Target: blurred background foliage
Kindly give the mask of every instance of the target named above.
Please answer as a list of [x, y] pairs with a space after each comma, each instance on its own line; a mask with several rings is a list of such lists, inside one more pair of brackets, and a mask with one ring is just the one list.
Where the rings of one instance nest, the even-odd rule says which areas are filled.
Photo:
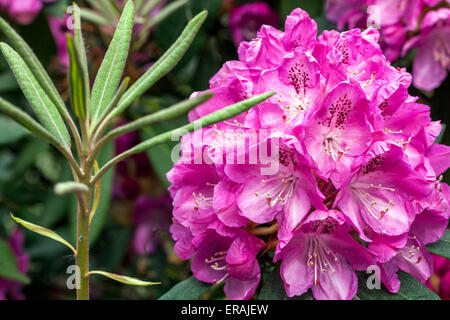
[[[168, 182], [164, 176], [173, 164], [170, 157], [173, 145], [163, 145], [150, 151], [145, 155], [132, 159], [102, 179], [101, 205], [92, 226], [91, 257], [92, 268], [136, 276], [142, 279], [162, 282], [161, 286], [145, 287], [125, 286], [110, 280], [94, 277], [92, 283], [92, 299], [156, 299], [180, 281], [190, 277], [189, 265], [176, 257], [172, 249], [173, 245], [167, 226], [160, 227], [153, 222], [147, 223], [156, 246], [150, 250], [133, 250], [133, 241], [137, 228], [158, 211], [170, 219], [171, 212], [170, 201], [167, 197]], [[56, 182], [70, 180], [70, 170], [59, 154], [47, 144], [31, 136], [27, 131], [0, 114], [0, 239], [6, 240], [15, 226], [9, 215], [10, 211], [26, 220], [54, 230], [73, 243], [75, 235], [76, 203], [71, 195], [62, 197], [54, 195], [53, 188]], [[192, 92], [207, 89], [209, 80], [220, 68], [225, 61], [237, 59], [237, 52], [228, 27], [229, 10], [234, 6], [251, 1], [189, 0], [185, 6], [172, 13], [152, 31], [141, 50], [146, 57], [138, 63], [130, 59], [128, 69], [131, 76], [141, 73], [173, 43], [190, 18], [203, 9], [209, 10], [208, 18], [191, 48], [178, 66], [131, 107], [119, 122], [135, 119], [142, 115], [168, 106], [177, 101], [189, 97]], [[74, 264], [74, 258], [66, 248], [58, 243], [25, 230], [26, 252], [29, 256], [30, 262], [27, 274], [31, 282], [22, 289], [26, 299], [74, 299], [74, 292], [66, 289], [67, 266]], [[63, 96], [68, 97], [66, 75], [57, 58], [57, 48], [48, 24], [47, 16], [63, 16], [70, 1], [62, 0], [45, 6], [31, 25], [12, 24], [35, 51], [51, 75]], [[334, 28], [334, 24], [326, 20], [322, 0], [271, 0], [266, 2], [279, 14], [282, 27], [286, 16], [295, 8], [299, 7], [307, 11], [318, 23], [319, 31]], [[441, 120], [445, 124], [450, 124], [450, 110], [448, 106], [450, 87], [449, 78], [433, 93], [427, 93], [411, 88], [410, 94], [420, 96], [421, 102], [431, 105], [433, 120]], [[97, 70], [109, 40], [107, 32], [90, 23], [84, 23], [86, 41], [92, 64], [91, 70]], [[29, 111], [29, 107], [2, 56], [0, 60], [0, 95]], [[188, 121], [183, 117], [170, 123], [162, 123], [139, 132], [142, 139], [178, 126]], [[129, 136], [114, 145], [110, 145], [98, 159], [102, 164], [113, 155], [122, 144], [136, 144], [140, 138]], [[136, 209], [137, 198], [150, 201], [164, 199], [166, 205], [155, 204]], [[393, 65], [410, 68], [413, 56], [409, 55]], [[224, 298], [221, 289], [208, 293], [211, 298]], [[440, 137], [444, 144], [450, 145], [449, 131]], [[89, 5], [83, 1], [76, 1], [81, 7]]]

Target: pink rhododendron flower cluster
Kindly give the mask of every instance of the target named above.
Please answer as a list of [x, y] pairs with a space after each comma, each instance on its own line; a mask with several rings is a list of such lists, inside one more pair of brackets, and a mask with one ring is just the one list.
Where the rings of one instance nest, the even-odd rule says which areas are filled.
[[255, 2], [237, 6], [231, 9], [230, 14], [229, 26], [231, 30], [233, 41], [238, 46], [243, 41], [249, 41], [256, 37], [258, 31], [262, 25], [266, 24], [278, 28], [279, 20], [278, 14], [265, 2]]
[[[405, 271], [425, 282], [433, 271], [433, 261], [424, 246], [439, 239], [447, 226], [449, 215], [450, 188], [438, 178], [450, 166], [450, 147], [433, 143], [441, 130], [441, 124], [430, 120], [430, 108], [408, 94], [411, 77], [405, 70], [392, 67], [378, 45], [378, 30], [371, 28], [363, 32], [356, 28], [347, 32], [325, 31], [317, 39], [317, 26], [304, 10], [296, 9], [287, 17], [284, 32], [266, 25], [261, 28], [256, 39], [240, 44], [238, 61], [228, 61], [210, 81], [210, 90], [215, 94], [213, 98], [189, 113], [190, 121], [248, 97], [273, 90], [277, 94], [238, 117], [183, 137], [181, 143], [182, 157], [168, 174], [174, 209], [171, 230], [177, 254], [183, 259], [193, 258], [191, 267], [195, 277], [205, 282], [216, 283], [224, 281], [226, 296], [231, 299], [250, 299], [255, 292], [262, 277], [258, 257], [273, 251], [273, 262], [281, 261], [281, 274], [288, 297], [301, 295], [311, 288], [315, 299], [351, 299], [357, 291], [357, 271], [374, 264], [380, 266], [382, 282], [392, 293], [399, 290], [398, 269]], [[256, 156], [267, 153], [269, 161]]]
[[42, 9], [44, 3], [49, 3], [57, 1], [55, 0], [0, 0], [0, 10], [6, 11], [13, 20], [20, 24], [26, 25], [31, 23], [36, 17]]
[[[17, 265], [20, 272], [25, 273], [27, 272], [29, 260], [28, 255], [24, 251], [24, 235], [22, 231], [17, 228], [12, 233], [8, 241], [9, 246], [12, 252], [15, 256]], [[21, 292], [23, 284], [15, 281], [5, 279], [0, 277], [0, 300], [11, 299], [16, 300], [20, 300], [24, 298]]]
[[381, 46], [386, 57], [393, 62], [401, 55], [405, 56], [408, 51], [414, 49], [418, 50], [414, 60], [413, 69], [413, 83], [417, 88], [425, 90], [432, 90], [438, 87], [446, 77], [450, 66], [450, 50], [449, 46], [450, 34], [450, 0], [414, 0], [410, 1], [402, 0], [328, 0], [326, 4], [327, 18], [337, 23], [339, 29], [343, 29], [345, 26], [365, 28], [369, 25], [375, 24], [380, 28], [381, 38]]

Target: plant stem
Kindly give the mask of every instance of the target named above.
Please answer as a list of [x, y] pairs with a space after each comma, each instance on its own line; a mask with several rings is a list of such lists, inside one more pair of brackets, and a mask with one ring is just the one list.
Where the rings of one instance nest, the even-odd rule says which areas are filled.
[[82, 196], [78, 196], [78, 204], [77, 227], [77, 249], [76, 265], [78, 266], [80, 273], [80, 280], [79, 287], [77, 290], [77, 300], [89, 300], [89, 276], [85, 276], [89, 273], [89, 236], [90, 230], [89, 221], [90, 209], [89, 211], [90, 201], [90, 197], [92, 192], [92, 188], [90, 187], [90, 191]]
[[89, 300], [89, 245], [91, 196], [93, 192], [93, 188], [90, 182], [92, 170], [92, 166], [85, 164], [88, 157], [89, 149], [89, 136], [87, 130], [89, 126], [89, 117], [85, 121], [81, 121], [82, 139], [82, 152], [80, 155], [80, 159], [82, 170], [85, 174], [82, 178], [80, 182], [85, 184], [90, 188], [88, 193], [77, 195], [78, 204], [77, 223], [77, 237], [76, 241], [77, 245], [77, 251], [76, 264], [80, 273], [80, 280], [79, 287], [77, 290], [77, 300]]

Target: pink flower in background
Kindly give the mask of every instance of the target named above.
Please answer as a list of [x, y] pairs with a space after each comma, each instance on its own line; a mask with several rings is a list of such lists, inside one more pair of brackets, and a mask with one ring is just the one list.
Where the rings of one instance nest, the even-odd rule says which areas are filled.
[[450, 20], [449, 7], [450, 1], [428, 0], [328, 0], [326, 4], [327, 18], [337, 23], [338, 28], [343, 29], [346, 25], [350, 28], [358, 27], [364, 29], [372, 25], [380, 28], [380, 45], [386, 58], [393, 61], [406, 54], [413, 49], [417, 49], [417, 54], [414, 59], [413, 66], [413, 80], [414, 86], [420, 89], [430, 91], [438, 87], [445, 79], [450, 66], [450, 50], [449, 46], [450, 32]]
[[2, 9], [8, 12], [9, 16], [15, 21], [20, 24], [26, 25], [31, 23], [39, 13], [41, 10], [43, 5], [41, 0], [19, 0], [21, 1], [13, 0], [2, 1]]
[[[192, 121], [233, 103], [272, 90], [276, 92], [271, 98], [232, 119], [184, 136], [181, 141], [181, 158], [167, 175], [174, 207], [171, 233], [175, 242], [175, 251], [183, 259], [193, 258], [191, 268], [195, 277], [206, 282], [226, 281], [225, 292], [229, 299], [250, 299], [260, 280], [255, 253], [273, 251], [273, 262], [281, 261], [281, 274], [288, 296], [301, 295], [311, 288], [315, 299], [352, 299], [357, 289], [356, 270], [366, 270], [368, 265], [377, 264], [382, 268], [382, 281], [389, 290], [396, 293], [400, 287], [396, 271], [403, 270], [424, 283], [432, 273], [432, 261], [424, 246], [441, 238], [449, 218], [449, 187], [438, 178], [450, 167], [450, 147], [434, 143], [442, 128], [440, 122], [431, 122], [430, 107], [416, 102], [417, 98], [407, 94], [412, 79], [405, 69], [392, 67], [378, 44], [379, 32], [372, 27], [364, 31], [353, 29], [346, 32], [325, 31], [317, 39], [317, 26], [304, 10], [296, 9], [287, 17], [284, 32], [266, 25], [260, 28], [256, 38], [239, 46], [239, 61], [228, 61], [210, 81], [210, 90], [216, 94], [213, 98], [190, 112], [188, 120]], [[253, 270], [246, 279], [234, 272], [235, 265], [229, 255], [234, 243], [244, 233], [248, 240], [239, 244], [246, 256], [241, 258]], [[261, 156], [265, 149], [270, 162], [261, 158], [250, 160], [255, 153]]]
[[60, 65], [65, 69], [69, 67], [69, 54], [67, 48], [67, 38], [66, 40], [67, 33], [72, 32], [67, 29], [67, 24], [69, 17], [67, 14], [65, 17], [60, 18], [62, 17], [48, 16], [49, 26], [54, 38], [57, 50], [57, 54]]
[[443, 8], [438, 10], [429, 12], [423, 20], [419, 34], [408, 40], [403, 49], [403, 54], [414, 48], [418, 51], [413, 63], [413, 82], [416, 87], [425, 90], [432, 90], [438, 87], [447, 76], [447, 73], [450, 69], [450, 8]]
[[366, 18], [366, 14], [364, 13], [363, 9], [367, 2], [367, 0], [327, 0], [325, 10], [326, 10], [328, 19], [337, 23], [337, 27], [342, 30], [347, 25], [350, 29], [359, 27], [363, 27]]
[[50, 3], [58, 0], [0, 0], [0, 9], [8, 12], [9, 16], [16, 22], [23, 25], [27, 25], [34, 21], [34, 20], [41, 10], [43, 6], [43, 3]]
[[242, 41], [249, 41], [255, 38], [258, 31], [262, 25], [267, 25], [275, 27], [278, 27], [279, 19], [277, 12], [271, 9], [267, 3], [263, 2], [255, 2], [253, 3], [245, 4], [234, 7], [231, 11], [230, 14], [229, 26], [231, 30], [233, 40], [237, 47]]
[[[20, 272], [25, 273], [27, 272], [29, 260], [28, 255], [24, 251], [24, 235], [22, 231], [18, 229], [14, 229], [9, 239], [8, 243], [12, 252], [15, 256], [18, 268]], [[0, 300], [11, 299], [16, 300], [20, 300], [25, 298], [21, 292], [23, 284], [13, 281], [4, 279], [0, 277]]]
[[450, 300], [450, 260], [436, 255], [432, 255], [434, 263], [434, 274], [431, 280], [427, 284], [428, 287], [436, 292], [442, 299], [446, 300]]
[[[133, 156], [126, 161], [122, 161], [115, 167], [115, 171], [113, 187], [113, 196], [118, 199], [134, 199], [140, 195], [142, 191], [139, 181], [141, 180], [148, 179], [151, 169], [149, 160], [146, 154], [141, 153]], [[115, 154], [121, 154], [139, 143], [140, 139], [138, 132], [131, 132], [117, 138], [115, 141]], [[126, 122], [121, 122], [118, 126], [126, 124]]]
[[153, 253], [159, 241], [158, 233], [162, 231], [168, 231], [171, 223], [171, 216], [170, 214], [171, 210], [170, 197], [166, 195], [156, 199], [145, 196], [141, 196], [136, 199], [135, 204], [133, 219], [135, 227], [135, 231], [132, 242], [133, 250], [136, 253], [142, 255], [147, 255]]

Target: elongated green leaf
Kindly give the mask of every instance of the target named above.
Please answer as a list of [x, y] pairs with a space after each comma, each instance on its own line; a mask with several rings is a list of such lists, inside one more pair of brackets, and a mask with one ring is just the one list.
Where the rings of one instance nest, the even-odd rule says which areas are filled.
[[76, 257], [77, 252], [74, 247], [64, 239], [55, 232], [46, 228], [28, 222], [16, 217], [11, 213], [11, 217], [19, 224], [33, 232], [37, 233], [43, 236], [50, 238], [63, 244], [70, 248], [74, 253]]
[[83, 86], [83, 93], [85, 109], [88, 114], [90, 107], [90, 83], [88, 65], [85, 45], [83, 35], [81, 29], [81, 10], [75, 3], [74, 6], [75, 9], [73, 14], [75, 27], [74, 32], [74, 46], [76, 54], [77, 59], [76, 60], [79, 64], [79, 68], [82, 80]]
[[91, 112], [93, 126], [95, 126], [98, 120], [102, 117], [105, 110], [115, 93], [120, 81], [125, 65], [128, 54], [133, 26], [134, 12], [134, 5], [132, 1], [128, 1], [125, 7], [113, 38], [98, 72], [92, 89]]
[[91, 7], [100, 12], [102, 12], [102, 3], [97, 0], [87, 0], [87, 1]]
[[78, 192], [85, 193], [89, 192], [89, 187], [84, 184], [76, 182], [70, 181], [66, 182], [62, 182], [57, 184], [54, 189], [54, 192], [59, 195], [63, 195], [69, 193]]
[[[63, 153], [68, 160], [71, 164], [73, 168], [77, 168], [78, 166], [71, 153], [57, 138], [48, 131], [27, 114], [7, 101], [0, 98], [0, 111], [12, 118], [14, 120], [28, 129], [57, 148], [61, 153]], [[75, 169], [78, 175], [82, 174], [79, 169]]]
[[426, 248], [432, 253], [436, 255], [450, 259], [450, 231], [446, 230], [443, 237], [441, 239], [434, 243], [427, 245]]
[[158, 299], [161, 300], [196, 300], [200, 298], [211, 286], [210, 284], [197, 280], [195, 277], [191, 276], [191, 277], [179, 283]]
[[108, 170], [117, 163], [125, 159], [134, 154], [139, 153], [161, 144], [171, 141], [176, 137], [180, 137], [199, 128], [204, 128], [213, 124], [229, 119], [246, 111], [252, 107], [264, 101], [275, 94], [274, 92], [268, 92], [240, 102], [217, 111], [195, 121], [177, 129], [164, 133], [143, 142], [129, 150], [117, 156], [111, 160], [103, 167], [100, 170], [94, 177], [92, 182], [94, 183]]
[[74, 109], [75, 113], [80, 119], [84, 120], [86, 117], [86, 94], [87, 90], [84, 86], [83, 75], [82, 67], [77, 54], [72, 36], [69, 33], [67, 36], [67, 46], [69, 54], [70, 65], [69, 70], [69, 82], [71, 102]]
[[114, 109], [117, 105], [120, 99], [123, 95], [128, 86], [130, 79], [129, 77], [126, 77], [122, 82], [112, 99], [106, 108], [103, 116], [99, 119], [97, 127], [93, 126], [90, 128], [91, 132], [96, 130], [97, 129], [101, 126], [105, 129], [105, 125], [107, 125], [107, 123], [103, 124], [103, 122], [107, 116], [110, 111]]
[[[143, 23], [137, 36], [135, 41], [133, 41], [132, 48], [134, 51], [138, 51], [142, 46], [145, 42], [152, 28], [160, 23], [165, 19], [178, 10], [187, 4], [188, 0], [179, 0], [172, 2], [167, 5], [159, 12], [154, 16], [149, 19], [144, 19]], [[144, 17], [147, 15], [143, 15]]]
[[141, 12], [142, 6], [144, 2], [144, 0], [137, 0], [133, 1], [135, 2], [136, 11], [139, 12]]
[[[100, 202], [101, 192], [101, 179], [100, 179], [96, 182], [94, 190], [94, 198], [92, 208], [89, 219], [89, 225], [92, 221], [92, 219], [93, 219], [98, 208]], [[98, 172], [99, 170], [99, 166], [97, 161], [95, 161], [94, 164], [94, 174]]]
[[438, 295], [429, 289], [427, 287], [412, 276], [402, 271], [398, 271], [398, 277], [401, 283], [399, 291], [396, 295], [389, 292], [384, 288], [378, 289], [368, 289], [367, 284], [367, 280], [363, 273], [358, 273], [358, 288], [357, 297], [362, 300], [440, 300]]
[[70, 116], [61, 97], [53, 83], [50, 77], [41, 63], [27, 43], [23, 39], [4, 19], [0, 17], [0, 30], [3, 31], [6, 36], [10, 41], [13, 47], [20, 55], [25, 62], [40, 85], [57, 107], [60, 113], [63, 114], [65, 119]]
[[278, 265], [267, 277], [263, 277], [263, 284], [261, 288], [260, 292], [258, 296], [258, 300], [314, 300], [310, 291], [300, 296], [296, 296], [290, 299], [286, 294], [284, 283], [280, 275], [280, 266]]
[[140, 9], [140, 12], [142, 16], [147, 16], [158, 4], [162, 2], [162, 0], [150, 0], [146, 2], [144, 6], [143, 4], [141, 11]]
[[27, 99], [40, 120], [50, 133], [54, 135], [58, 141], [68, 149], [70, 149], [70, 136], [60, 115], [55, 105], [39, 84], [31, 72], [24, 60], [8, 45], [1, 42], [0, 47], [2, 52], [16, 77], [19, 84]]
[[110, 18], [111, 16], [111, 18], [116, 20], [120, 13], [119, 7], [118, 6], [113, 4], [115, 1], [116, 0], [96, 0], [94, 1], [100, 2], [101, 8], [101, 12], [103, 12], [107, 13]]
[[199, 96], [189, 99], [183, 101], [168, 108], [159, 111], [141, 118], [126, 125], [121, 126], [111, 131], [109, 135], [116, 137], [129, 132], [137, 130], [156, 122], [167, 121], [178, 117], [185, 114], [192, 109], [210, 99], [214, 95], [211, 93], [206, 93]]
[[149, 18], [148, 23], [146, 23], [144, 27], [145, 29], [149, 29], [158, 24], [166, 18], [171, 14], [180, 8], [187, 4], [188, 0], [177, 0], [167, 5], [156, 15], [150, 19]]
[[83, 8], [81, 10], [81, 17], [82, 19], [92, 23], [96, 24], [100, 26], [108, 26], [110, 25], [108, 20], [102, 16], [98, 14], [94, 11], [89, 9]]
[[0, 239], [0, 278], [2, 278], [19, 282], [26, 284], [30, 282], [29, 278], [18, 269], [16, 258], [8, 244], [4, 241]]
[[150, 88], [155, 83], [176, 66], [176, 65], [184, 55], [194, 39], [201, 26], [205, 20], [207, 15], [207, 11], [203, 11], [196, 16], [191, 20], [177, 40], [167, 51], [142, 77], [138, 79], [122, 97], [117, 107], [112, 112], [111, 116], [116, 116], [126, 109], [132, 102]]
[[5, 100], [0, 97], [0, 111], [8, 116], [21, 125], [40, 137], [54, 145], [61, 145], [57, 139], [52, 135], [43, 127], [26, 113], [17, 107]]
[[91, 271], [86, 275], [94, 275], [92, 274], [102, 275], [109, 278], [122, 283], [130, 285], [139, 286], [150, 286], [162, 284], [159, 282], [149, 282], [140, 280], [132, 277], [119, 275], [107, 272], [101, 271]]

